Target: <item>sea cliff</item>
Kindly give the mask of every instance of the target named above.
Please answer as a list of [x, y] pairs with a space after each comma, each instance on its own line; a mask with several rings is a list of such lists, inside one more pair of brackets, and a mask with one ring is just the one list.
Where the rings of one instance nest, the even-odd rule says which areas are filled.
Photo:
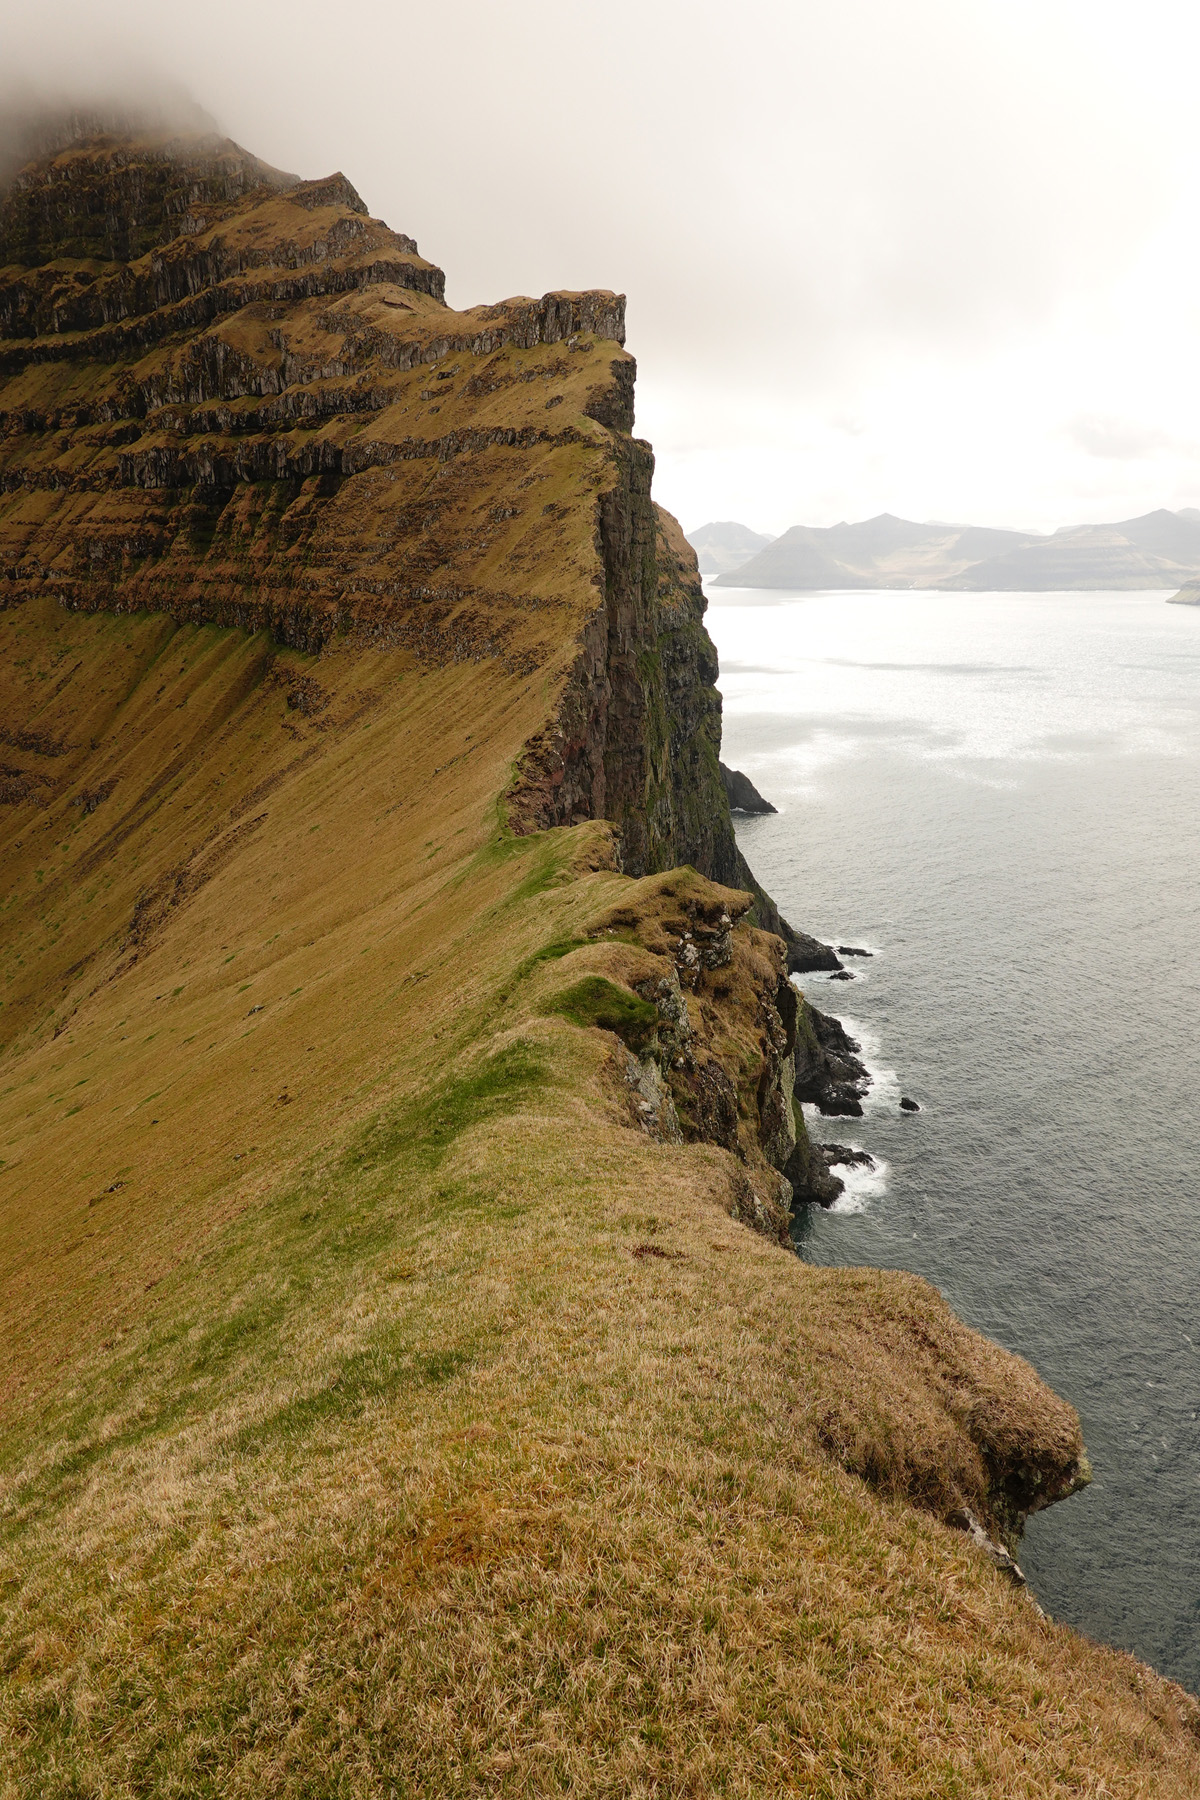
[[718, 676], [693, 554], [651, 496], [652, 453], [633, 436], [634, 374], [618, 295], [562, 292], [455, 312], [414, 242], [372, 218], [345, 176], [298, 183], [226, 142], [77, 117], [21, 165], [0, 208], [0, 847], [6, 875], [0, 1065], [0, 1740], [13, 1793], [873, 1792], [1195, 1792], [1195, 1704], [1150, 1672], [1041, 1618], [1003, 1560], [1025, 1517], [1087, 1479], [1078, 1418], [1023, 1361], [965, 1328], [928, 1284], [902, 1273], [808, 1269], [786, 1247], [792, 1192], [827, 1180], [793, 1096], [856, 1079], [842, 1038], [808, 1009], [788, 970], [828, 951], [785, 926], [739, 856], [721, 772]]

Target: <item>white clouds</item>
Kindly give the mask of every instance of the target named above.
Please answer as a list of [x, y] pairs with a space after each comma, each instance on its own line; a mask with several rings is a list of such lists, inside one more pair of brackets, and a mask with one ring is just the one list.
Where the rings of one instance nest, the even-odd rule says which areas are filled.
[[478, 0], [342, 0], [210, 0], [202, 16], [171, 1], [0, 0], [0, 61], [37, 81], [68, 87], [182, 81], [257, 155], [312, 176], [342, 166], [372, 206], [445, 266], [456, 303], [569, 284], [624, 287], [641, 371], [639, 422], [656, 440], [663, 497], [686, 517], [741, 515], [766, 529], [888, 510], [1050, 526], [1087, 511], [1200, 499], [1195, 460], [1197, 292], [1189, 210], [1200, 193], [1200, 142], [1187, 89], [1200, 27], [1172, 0], [852, 0], [612, 0], [603, 8]]
[[1196, 460], [1200, 455], [1200, 446], [1181, 441], [1168, 432], [1156, 428], [1140, 426], [1135, 422], [1117, 418], [1092, 416], [1075, 418], [1066, 427], [1069, 437], [1090, 456], [1124, 462], [1136, 462], [1154, 454], [1171, 452]]

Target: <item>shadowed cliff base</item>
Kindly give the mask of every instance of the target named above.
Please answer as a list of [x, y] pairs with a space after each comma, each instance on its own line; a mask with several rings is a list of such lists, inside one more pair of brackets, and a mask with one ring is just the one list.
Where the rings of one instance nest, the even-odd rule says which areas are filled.
[[719, 770], [719, 702], [695, 562], [650, 498], [650, 453], [631, 436], [633, 379], [615, 296], [558, 294], [454, 314], [414, 244], [371, 219], [345, 181], [220, 186], [241, 152], [175, 144], [164, 187], [158, 142], [104, 139], [49, 151], [22, 174], [20, 218], [75, 221], [101, 195], [137, 237], [140, 183], [198, 197], [160, 209], [179, 235], [127, 261], [69, 255], [4, 268], [0, 469], [4, 913], [0, 1075], [0, 1744], [14, 1793], [311, 1794], [705, 1791], [1056, 1794], [1196, 1791], [1196, 1705], [1148, 1670], [1041, 1618], [963, 1523], [1000, 1535], [1087, 1478], [1077, 1418], [1024, 1363], [963, 1327], [928, 1284], [902, 1274], [808, 1269], [783, 1247], [790, 1165], [808, 1141], [791, 1102], [799, 1055], [823, 1048], [737, 856]]

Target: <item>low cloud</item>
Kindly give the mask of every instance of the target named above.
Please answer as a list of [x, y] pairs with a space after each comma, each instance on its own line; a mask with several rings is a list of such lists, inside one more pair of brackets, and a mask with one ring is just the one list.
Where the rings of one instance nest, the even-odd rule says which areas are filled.
[[[453, 305], [560, 287], [610, 286], [629, 294], [630, 347], [640, 359], [639, 419], [658, 436], [663, 497], [686, 515], [728, 516], [742, 492], [769, 502], [774, 530], [796, 519], [908, 510], [920, 516], [1064, 516], [1047, 488], [1079, 486], [1071, 464], [1159, 458], [1157, 400], [1108, 392], [1113, 370], [1148, 388], [1138, 360], [1157, 322], [1138, 320], [1067, 387], [1046, 347], [1071, 313], [1098, 317], [1178, 204], [1172, 145], [1187, 113], [1131, 79], [1130, 31], [1159, 29], [1153, 0], [1144, 26], [1067, 0], [746, 0], [733, 14], [723, 0], [614, 0], [599, 10], [534, 0], [517, 10], [486, 0], [356, 0], [332, 30], [327, 0], [209, 0], [203, 22], [158, 0], [42, 0], [0, 18], [0, 65], [24, 83], [24, 100], [0, 109], [11, 120], [30, 100], [156, 103], [180, 118], [195, 104], [265, 162], [315, 177], [343, 168], [372, 208], [445, 268]], [[1020, 448], [1011, 416], [1020, 401], [1031, 450]], [[1117, 424], [1144, 414], [1142, 446]], [[722, 502], [721, 483], [736, 463], [737, 479]]]
[[1090, 456], [1118, 461], [1139, 461], [1163, 452], [1190, 459], [1200, 459], [1200, 444], [1183, 440], [1171, 432], [1158, 428], [1141, 426], [1127, 420], [1097, 416], [1072, 419], [1067, 428], [1069, 438]]

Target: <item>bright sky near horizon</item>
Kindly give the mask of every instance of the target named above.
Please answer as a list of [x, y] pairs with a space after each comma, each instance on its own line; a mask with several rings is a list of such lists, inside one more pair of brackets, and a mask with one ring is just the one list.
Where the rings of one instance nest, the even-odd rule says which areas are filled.
[[1200, 503], [1200, 112], [1194, 104], [1200, 11], [1177, 0], [747, 0], [608, 0], [608, 5], [484, 0], [208, 0], [202, 11], [174, 0], [0, 0], [0, 69], [26, 98], [183, 88], [257, 155], [309, 177], [343, 168], [372, 208], [447, 270], [449, 299], [457, 306], [558, 287], [611, 286], [629, 294], [629, 348], [639, 357], [638, 430], [656, 444], [658, 495], [688, 526], [727, 517], [770, 531], [880, 513], [1040, 528]]

